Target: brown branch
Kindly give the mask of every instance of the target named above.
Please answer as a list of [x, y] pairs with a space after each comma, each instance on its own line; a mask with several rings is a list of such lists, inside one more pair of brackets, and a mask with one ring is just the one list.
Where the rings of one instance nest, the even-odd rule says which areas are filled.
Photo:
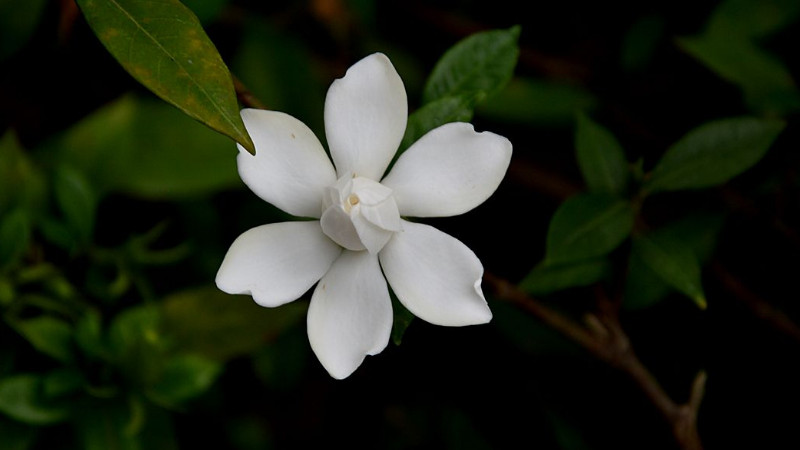
[[235, 91], [238, 99], [243, 106], [251, 108], [262, 109], [267, 109], [267, 106], [262, 102], [253, 94], [249, 90], [237, 77], [232, 75], [234, 86]]
[[628, 337], [622, 329], [615, 315], [609, 314], [587, 315], [587, 327], [582, 326], [558, 312], [548, 308], [518, 289], [512, 283], [488, 273], [484, 277], [484, 281], [493, 289], [497, 298], [513, 304], [531, 314], [587, 350], [592, 355], [627, 374], [662, 415], [671, 428], [672, 433], [680, 448], [686, 450], [703, 450], [697, 428], [697, 415], [704, 391], [706, 376], [705, 372], [701, 372], [694, 381], [689, 399], [685, 404], [678, 404], [673, 401], [650, 372], [640, 361], [633, 350]]
[[710, 268], [725, 289], [754, 313], [754, 315], [772, 326], [779, 331], [799, 342], [800, 342], [800, 327], [782, 312], [773, 307], [771, 304], [749, 288], [739, 279], [718, 262], [712, 262]]

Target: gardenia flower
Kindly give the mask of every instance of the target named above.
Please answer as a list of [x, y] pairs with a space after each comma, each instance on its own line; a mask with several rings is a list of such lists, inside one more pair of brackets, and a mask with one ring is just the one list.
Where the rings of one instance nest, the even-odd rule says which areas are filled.
[[298, 299], [316, 283], [307, 314], [307, 330], [311, 347], [326, 370], [337, 380], [349, 376], [368, 356], [381, 352], [389, 342], [393, 316], [387, 281], [402, 304], [417, 317], [436, 325], [457, 326], [487, 323], [493, 317], [480, 288], [484, 268], [474, 253], [460, 241], [430, 226], [402, 219], [406, 217], [441, 217], [461, 214], [481, 204], [496, 190], [510, 163], [512, 145], [506, 138], [487, 132], [477, 133], [469, 123], [449, 123], [427, 133], [402, 154], [386, 177], [382, 177], [399, 146], [407, 124], [407, 97], [402, 81], [386, 55], [376, 53], [359, 61], [329, 87], [324, 108], [325, 129], [333, 165], [313, 132], [300, 121], [282, 112], [246, 109], [240, 113], [257, 150], [254, 157], [239, 145], [238, 170], [245, 184], [258, 196], [293, 216], [320, 219], [263, 225], [246, 231], [233, 242], [216, 276], [217, 287], [230, 294], [249, 294], [261, 306], [275, 307]]

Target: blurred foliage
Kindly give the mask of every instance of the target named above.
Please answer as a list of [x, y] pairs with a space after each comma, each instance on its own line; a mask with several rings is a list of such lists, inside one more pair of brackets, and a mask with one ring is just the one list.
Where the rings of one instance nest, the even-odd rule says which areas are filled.
[[[436, 223], [475, 249], [488, 272], [519, 282], [517, 287], [567, 315], [580, 318], [599, 309], [596, 298], [613, 301], [642, 358], [669, 393], [680, 400], [693, 373], [706, 368], [711, 379], [700, 417], [701, 435], [710, 447], [795, 448], [794, 418], [779, 411], [800, 399], [795, 370], [787, 365], [798, 343], [767, 324], [774, 308], [794, 328], [800, 312], [792, 297], [796, 257], [800, 257], [797, 132], [800, 97], [796, 82], [799, 2], [747, 0], [641, 6], [622, 11], [589, 2], [536, 4], [532, 15], [514, 2], [379, 2], [364, 0], [257, 2], [230, 0], [101, 3], [89, 0], [55, 2], [0, 0], [0, 449], [175, 449], [201, 445], [242, 450], [339, 444], [372, 448], [543, 448], [674, 448], [659, 418], [615, 372], [591, 362], [564, 337], [485, 292], [496, 317], [490, 326], [443, 331], [417, 320], [395, 300], [394, 345], [343, 382], [334, 382], [311, 358], [303, 325], [307, 304], [303, 300], [275, 309], [262, 309], [249, 298], [224, 295], [210, 283], [229, 243], [245, 228], [285, 218], [244, 189], [235, 167], [236, 141], [249, 145], [237, 109], [251, 101], [298, 116], [322, 138], [324, 91], [352, 62], [375, 50], [389, 55], [406, 83], [411, 112], [398, 155], [433, 127], [464, 120], [509, 137], [516, 151], [507, 178], [483, 210]], [[717, 275], [724, 269], [740, 275], [742, 286]]]

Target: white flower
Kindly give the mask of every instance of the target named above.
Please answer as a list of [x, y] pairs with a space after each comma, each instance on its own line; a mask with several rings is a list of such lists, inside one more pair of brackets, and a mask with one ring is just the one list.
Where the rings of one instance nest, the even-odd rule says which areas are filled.
[[216, 276], [217, 287], [230, 294], [249, 294], [261, 306], [275, 307], [297, 299], [318, 282], [311, 299], [306, 323], [311, 347], [330, 375], [340, 379], [349, 376], [367, 356], [381, 352], [389, 341], [393, 318], [387, 280], [402, 304], [421, 319], [437, 325], [458, 326], [486, 323], [493, 317], [480, 289], [483, 267], [474, 253], [458, 240], [430, 226], [404, 220], [401, 216], [438, 217], [462, 214], [482, 203], [496, 190], [509, 165], [513, 145], [505, 138], [488, 132], [477, 133], [469, 123], [450, 123], [430, 131], [403, 153], [387, 176], [382, 178], [404, 134], [407, 118], [407, 100], [403, 82], [386, 56], [378, 52], [359, 61], [329, 87], [324, 110], [325, 129], [334, 166], [311, 130], [298, 120], [281, 112], [247, 109], [240, 113], [257, 149], [254, 157], [239, 145], [238, 168], [243, 181], [262, 199], [293, 215], [320, 220], [268, 224], [248, 230], [233, 242]]

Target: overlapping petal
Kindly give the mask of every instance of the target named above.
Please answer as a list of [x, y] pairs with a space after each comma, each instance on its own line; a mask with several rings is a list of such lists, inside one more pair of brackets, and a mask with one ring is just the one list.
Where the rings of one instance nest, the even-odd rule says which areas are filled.
[[322, 146], [317, 138], [307, 126], [293, 117], [280, 112], [250, 109], [244, 109], [241, 113], [245, 125], [256, 147], [256, 156], [252, 155], [240, 146], [237, 160], [240, 176], [252, 191], [266, 201], [290, 214], [303, 217], [320, 217], [322, 210], [321, 204], [324, 188], [336, 182], [335, 171]]
[[376, 180], [380, 179], [397, 149], [405, 131], [407, 116], [407, 97], [403, 83], [390, 61], [385, 55], [377, 53], [364, 58], [349, 68], [344, 77], [333, 82], [327, 93], [324, 115], [326, 134], [332, 157], [339, 177], [348, 176], [360, 176]]
[[393, 318], [389, 293], [376, 256], [364, 251], [358, 252], [344, 251], [316, 287], [309, 306], [307, 321], [308, 334], [311, 347], [322, 364], [333, 378], [341, 379], [350, 375], [362, 362], [366, 356], [380, 353], [388, 344]]
[[484, 298], [480, 286], [483, 273], [483, 268], [477, 256], [465, 245], [453, 237], [427, 225], [403, 221], [403, 232], [396, 233], [380, 253], [380, 262], [387, 280], [400, 301], [414, 315], [435, 325], [460, 326], [486, 323], [491, 320], [492, 315]]
[[265, 225], [250, 229], [238, 237], [230, 247], [216, 276], [216, 284], [222, 291], [232, 294], [250, 294], [257, 303], [263, 306], [274, 307], [293, 301], [301, 296], [326, 273], [341, 252], [341, 248], [324, 235], [317, 220], [308, 222], [288, 222]]
[[509, 165], [513, 147], [506, 138], [489, 132], [476, 133], [470, 123], [449, 123], [430, 131], [404, 152], [381, 183], [393, 190], [394, 197], [401, 215], [415, 217], [441, 217], [457, 215], [469, 211], [483, 202], [496, 190], [504, 176]]

